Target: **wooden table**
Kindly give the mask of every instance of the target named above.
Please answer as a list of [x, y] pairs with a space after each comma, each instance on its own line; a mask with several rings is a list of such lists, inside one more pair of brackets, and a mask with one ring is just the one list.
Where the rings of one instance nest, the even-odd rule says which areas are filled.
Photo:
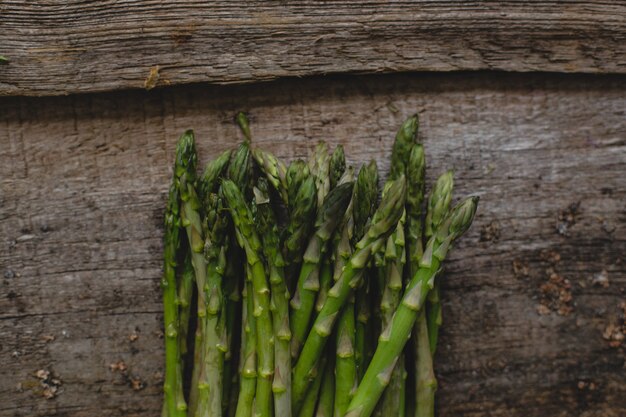
[[202, 162], [242, 140], [231, 118], [239, 110], [250, 112], [254, 142], [286, 159], [305, 156], [320, 138], [345, 147], [350, 163], [356, 166], [375, 157], [385, 174], [395, 131], [406, 116], [420, 112], [420, 136], [427, 152], [429, 182], [448, 167], [456, 171], [456, 197], [478, 192], [482, 198], [475, 224], [451, 254], [443, 279], [444, 321], [436, 363], [439, 382], [438, 408], [441, 416], [626, 416], [626, 343], [619, 340], [626, 313], [626, 2], [470, 2], [450, 1], [399, 3], [368, 1], [361, 6], [345, 2], [267, 2], [124, 1], [37, 3], [18, 0], [0, 3], [0, 54], [9, 60], [0, 70], [0, 139], [0, 416], [157, 416], [160, 411], [163, 352], [160, 288], [163, 210], [177, 136], [186, 128], [195, 128]]

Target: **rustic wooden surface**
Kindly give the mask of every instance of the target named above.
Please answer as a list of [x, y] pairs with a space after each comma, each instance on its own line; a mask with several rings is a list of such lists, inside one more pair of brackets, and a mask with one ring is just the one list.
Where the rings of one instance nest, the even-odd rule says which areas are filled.
[[351, 72], [369, 72], [485, 70], [574, 72], [597, 73], [626, 73], [626, 2], [598, 0], [580, 1], [412, 1], [390, 2], [378, 0], [354, 1], [235, 1], [175, 0], [39, 1], [15, 0], [0, 3], [0, 54], [11, 60], [8, 65], [0, 66], [0, 95], [57, 95], [197, 82], [234, 83], [273, 79], [278, 77]]
[[620, 305], [626, 298], [625, 254], [626, 250], [626, 78], [615, 76], [482, 74], [412, 75], [315, 78], [246, 86], [201, 86], [51, 98], [0, 98], [0, 400], [0, 416], [158, 416], [161, 398], [162, 345], [160, 292], [162, 217], [175, 141], [184, 128], [195, 127], [203, 162], [240, 140], [231, 116], [240, 108], [251, 113], [254, 142], [285, 158], [305, 156], [319, 139], [343, 144], [353, 165], [375, 157], [386, 171], [394, 131], [408, 114], [421, 112], [421, 136], [427, 150], [430, 180], [447, 168], [455, 168], [458, 198], [471, 192], [483, 196], [475, 225], [452, 252], [443, 286], [445, 324], [437, 357], [440, 416], [555, 416], [614, 417], [626, 415], [626, 377], [624, 346], [619, 347], [615, 329], [625, 320]]

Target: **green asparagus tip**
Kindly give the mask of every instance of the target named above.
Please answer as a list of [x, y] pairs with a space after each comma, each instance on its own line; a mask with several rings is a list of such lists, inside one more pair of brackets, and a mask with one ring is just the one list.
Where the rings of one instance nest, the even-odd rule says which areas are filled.
[[242, 142], [236, 151], [231, 156], [227, 175], [229, 179], [233, 181], [241, 191], [245, 194], [249, 184], [250, 178], [250, 174], [252, 167], [250, 147], [248, 142]]
[[251, 135], [250, 131], [248, 118], [244, 112], [240, 112], [236, 114], [235, 120], [244, 135], [246, 142], [250, 142], [251, 140]]
[[454, 207], [450, 214], [449, 219], [450, 223], [449, 232], [453, 239], [456, 239], [462, 235], [468, 230], [472, 223], [476, 212], [479, 200], [479, 196], [474, 196], [468, 198]]
[[352, 193], [353, 183], [349, 181], [338, 186], [331, 191], [326, 198], [319, 212], [316, 220], [315, 227], [318, 228], [327, 222], [330, 217], [334, 217], [341, 218], [349, 202]]
[[375, 161], [371, 161], [368, 165], [363, 165], [359, 171], [354, 190], [353, 203], [354, 230], [353, 239], [354, 244], [363, 237], [364, 231], [368, 220], [373, 214], [376, 207], [378, 192], [378, 173]]
[[406, 180], [403, 173], [400, 177], [390, 182], [384, 194], [379, 207], [374, 214], [368, 233], [371, 238], [385, 237], [391, 232], [403, 214], [406, 195]]
[[409, 160], [410, 153], [416, 137], [418, 126], [418, 119], [417, 115], [413, 115], [404, 122], [398, 131], [396, 135], [392, 150], [390, 170], [390, 179], [397, 179], [401, 174], [406, 173], [406, 166]]
[[414, 139], [418, 129], [419, 123], [419, 119], [418, 114], [414, 114], [408, 118], [401, 126], [400, 130], [405, 136], [410, 137]]
[[215, 192], [218, 185], [219, 179], [226, 168], [230, 159], [231, 151], [227, 150], [217, 157], [206, 164], [205, 169], [200, 179], [200, 191], [205, 199], [210, 193]]
[[195, 172], [197, 163], [197, 156], [195, 146], [194, 132], [191, 129], [184, 132], [179, 139], [176, 152], [176, 170], [175, 174], [178, 178], [185, 172]]
[[330, 164], [330, 179], [331, 189], [336, 187], [346, 168], [346, 162], [344, 149], [342, 145], [338, 145], [335, 149], [331, 157]]
[[429, 198], [427, 214], [425, 224], [425, 233], [427, 238], [431, 237], [448, 213], [452, 196], [453, 184], [453, 171], [449, 170], [440, 176], [437, 180], [432, 190]]

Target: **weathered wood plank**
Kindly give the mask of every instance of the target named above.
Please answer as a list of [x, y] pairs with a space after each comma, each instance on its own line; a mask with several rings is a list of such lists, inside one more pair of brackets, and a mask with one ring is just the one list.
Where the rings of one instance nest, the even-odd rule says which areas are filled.
[[237, 83], [274, 79], [278, 77], [350, 72], [369, 73], [373, 72], [487, 70], [604, 73], [626, 73], [626, 2], [597, 0], [583, 1], [497, 1], [493, 2], [443, 1], [392, 2], [373, 0], [356, 3], [344, 0], [295, 2], [289, 1], [145, 1], [133, 0], [38, 2], [16, 0], [0, 5], [0, 54], [11, 60], [8, 65], [0, 66], [0, 95], [53, 95], [200, 82]]
[[[445, 322], [436, 364], [440, 382], [440, 416], [623, 416], [626, 412], [625, 346], [612, 348], [602, 336], [608, 325], [624, 323], [620, 303], [626, 299], [626, 182], [626, 78], [617, 77], [481, 74], [338, 77], [280, 81], [265, 85], [180, 87], [148, 93], [134, 92], [50, 98], [0, 98], [0, 364], [0, 416], [156, 416], [160, 409], [162, 360], [160, 289], [162, 217], [175, 140], [188, 126], [196, 129], [202, 161], [239, 141], [231, 116], [239, 109], [250, 111], [255, 142], [286, 158], [304, 156], [320, 138], [343, 144], [353, 165], [376, 157], [386, 172], [394, 132], [406, 115], [421, 111], [421, 136], [427, 149], [430, 181], [447, 167], [456, 169], [458, 196], [475, 191], [483, 196], [475, 225], [452, 253], [443, 284]], [[61, 383], [54, 399], [45, 399], [36, 371], [50, 371]], [[608, 287], [592, 284], [604, 270], [608, 277]], [[572, 203], [580, 203], [573, 217], [562, 216]], [[126, 372], [109, 368], [121, 360], [128, 366]]]

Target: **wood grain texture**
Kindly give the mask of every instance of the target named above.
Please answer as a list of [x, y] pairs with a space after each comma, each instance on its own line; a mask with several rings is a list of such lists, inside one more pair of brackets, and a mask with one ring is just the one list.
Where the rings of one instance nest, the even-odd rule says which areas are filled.
[[235, 1], [175, 0], [39, 1], [13, 0], [0, 3], [0, 53], [10, 60], [9, 64], [0, 66], [0, 95], [54, 95], [201, 82], [221, 83], [242, 83], [286, 77], [348, 72], [369, 73], [376, 72], [486, 70], [603, 73], [626, 73], [626, 2], [600, 0], [578, 1], [393, 1], [369, 0], [358, 2], [341, 0], [323, 1]]
[[[482, 196], [475, 224], [450, 255], [443, 283], [444, 323], [436, 364], [440, 383], [438, 405], [441, 416], [543, 417], [548, 416], [618, 417], [626, 415], [625, 345], [613, 348], [602, 336], [608, 325], [620, 325], [624, 319], [620, 304], [626, 300], [626, 181], [626, 79], [621, 76], [461, 74], [334, 77], [279, 81], [264, 85], [180, 87], [162, 90], [46, 98], [0, 98], [0, 416], [119, 416], [154, 417], [160, 412], [163, 359], [162, 322], [160, 292], [162, 219], [176, 138], [185, 128], [195, 127], [201, 160], [205, 161], [241, 139], [231, 117], [241, 108], [251, 113], [254, 142], [287, 159], [305, 156], [320, 138], [344, 146], [350, 162], [356, 165], [375, 157], [386, 173], [394, 133], [407, 114], [421, 112], [421, 136], [427, 152], [429, 182], [448, 167], [456, 170], [456, 199], [471, 192]], [[36, 372], [46, 370], [62, 382], [54, 399], [45, 399]], [[540, 314], [552, 273], [558, 289], [571, 293]], [[593, 284], [599, 273], [608, 276], [608, 287]], [[574, 309], [567, 315], [558, 315], [559, 303]], [[128, 366], [126, 372], [109, 368], [121, 360]], [[567, 207], [580, 203], [575, 213]]]

